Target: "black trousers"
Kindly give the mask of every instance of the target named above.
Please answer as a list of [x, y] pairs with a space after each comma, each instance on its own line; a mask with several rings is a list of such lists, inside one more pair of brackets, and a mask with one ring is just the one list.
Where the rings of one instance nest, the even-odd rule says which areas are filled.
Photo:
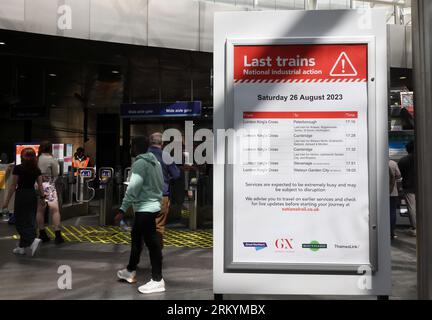
[[15, 196], [14, 213], [16, 221], [15, 224], [17, 231], [20, 236], [19, 247], [27, 247], [31, 245], [36, 237], [36, 230], [35, 223], [37, 207], [37, 197], [36, 193], [34, 189], [17, 189]]
[[152, 270], [152, 279], [159, 282], [162, 278], [162, 252], [156, 231], [156, 224], [155, 219], [158, 213], [136, 212], [134, 223], [131, 234], [131, 251], [129, 263], [127, 267], [128, 271], [135, 271], [140, 260], [140, 256], [143, 248], [143, 241], [148, 249], [149, 253]]
[[395, 236], [395, 231], [397, 215], [396, 210], [397, 212], [397, 205], [398, 197], [394, 196], [391, 196], [390, 199], [390, 217], [391, 235], [392, 237]]

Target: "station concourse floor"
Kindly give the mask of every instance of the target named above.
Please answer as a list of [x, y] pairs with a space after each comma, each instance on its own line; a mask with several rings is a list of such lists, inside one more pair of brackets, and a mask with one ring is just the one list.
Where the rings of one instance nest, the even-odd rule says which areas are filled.
[[[147, 251], [143, 250], [140, 266], [137, 272], [138, 284], [133, 285], [118, 281], [116, 275], [117, 270], [124, 267], [127, 263], [130, 251], [128, 245], [78, 242], [66, 242], [58, 247], [52, 242], [43, 245], [34, 257], [13, 255], [12, 250], [17, 242], [12, 238], [16, 233], [15, 227], [1, 221], [0, 229], [0, 300], [17, 299], [117, 299], [209, 300], [213, 299], [212, 282], [212, 248], [181, 248], [170, 246], [164, 248], [164, 278], [166, 282], [166, 292], [144, 295], [137, 292], [137, 287], [150, 279], [150, 269]], [[403, 228], [397, 231], [398, 238], [392, 243], [392, 275], [393, 287], [390, 299], [416, 299], [416, 245], [415, 238], [409, 237]], [[224, 299], [242, 299], [246, 300], [261, 299], [305, 299], [309, 300], [326, 299], [354, 299], [358, 297], [281, 296], [233, 295], [224, 295]], [[57, 273], [59, 265], [69, 265], [72, 271], [72, 290], [58, 290], [57, 282], [61, 274]], [[97, 216], [87, 216], [64, 221], [64, 225], [97, 225]], [[374, 297], [366, 297], [366, 299], [377, 299]]]

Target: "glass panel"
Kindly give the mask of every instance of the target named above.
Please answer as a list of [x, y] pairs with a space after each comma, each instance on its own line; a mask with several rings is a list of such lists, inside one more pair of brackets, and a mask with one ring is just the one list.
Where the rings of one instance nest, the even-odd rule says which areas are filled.
[[254, 0], [236, 0], [235, 2], [237, 6], [240, 6], [252, 8], [254, 5]]
[[276, 8], [279, 10], [283, 10], [296, 9], [296, 1], [294, 0], [276, 0]]
[[256, 0], [255, 3], [255, 9], [271, 10], [275, 10], [276, 8], [276, 0]]
[[348, 0], [330, 0], [330, 5], [331, 9], [349, 9], [350, 7], [350, 1]]
[[330, 0], [318, 0], [317, 3], [317, 9], [322, 10], [326, 10], [331, 8], [330, 5]]

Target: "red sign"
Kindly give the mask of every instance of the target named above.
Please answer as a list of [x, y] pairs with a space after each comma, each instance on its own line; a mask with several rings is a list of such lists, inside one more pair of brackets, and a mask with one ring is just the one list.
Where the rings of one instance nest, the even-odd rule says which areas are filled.
[[20, 157], [22, 150], [26, 148], [30, 148], [34, 150], [36, 154], [37, 155], [38, 155], [39, 145], [16, 145], [16, 153], [17, 157]]
[[235, 82], [290, 82], [294, 83], [299, 82], [367, 82], [367, 44], [307, 44], [305, 45], [268, 45], [242, 46], [238, 45], [234, 47], [234, 78]]
[[243, 118], [246, 119], [296, 119], [294, 118], [303, 119], [337, 119], [358, 118], [358, 112], [355, 111], [351, 112], [338, 111], [316, 112], [285, 112], [243, 112]]
[[28, 145], [22, 144], [24, 145], [16, 145], [16, 151], [15, 149], [16, 156], [16, 160], [15, 158], [16, 165], [21, 164], [21, 154], [22, 150], [26, 148], [30, 148], [34, 150], [36, 154], [37, 155], [38, 155], [39, 145]]

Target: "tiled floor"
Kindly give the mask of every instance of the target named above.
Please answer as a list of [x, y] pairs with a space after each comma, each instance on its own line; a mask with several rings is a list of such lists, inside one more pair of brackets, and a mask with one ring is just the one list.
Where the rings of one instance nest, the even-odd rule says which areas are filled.
[[[0, 299], [179, 299], [190, 300], [213, 299], [212, 284], [212, 249], [166, 247], [164, 251], [164, 275], [167, 285], [167, 292], [149, 295], [138, 294], [137, 285], [131, 285], [117, 281], [116, 276], [116, 271], [127, 263], [129, 254], [129, 246], [109, 244], [69, 242], [57, 247], [52, 243], [44, 245], [35, 257], [14, 256], [11, 252], [16, 242], [11, 238], [16, 232], [14, 227], [2, 222], [0, 226]], [[393, 243], [392, 252], [393, 274], [393, 282], [392, 299], [416, 299], [416, 259], [415, 238], [409, 237], [404, 230], [398, 230], [399, 237]], [[72, 290], [59, 290], [57, 282], [62, 275], [57, 272], [60, 265], [70, 266], [72, 273]], [[223, 298], [228, 299], [327, 299], [332, 297], [250, 296], [236, 296], [230, 295]], [[139, 285], [148, 280], [150, 276], [150, 271], [148, 257], [144, 251], [138, 274]], [[95, 225], [96, 217], [83, 217], [66, 222], [70, 225]]]

